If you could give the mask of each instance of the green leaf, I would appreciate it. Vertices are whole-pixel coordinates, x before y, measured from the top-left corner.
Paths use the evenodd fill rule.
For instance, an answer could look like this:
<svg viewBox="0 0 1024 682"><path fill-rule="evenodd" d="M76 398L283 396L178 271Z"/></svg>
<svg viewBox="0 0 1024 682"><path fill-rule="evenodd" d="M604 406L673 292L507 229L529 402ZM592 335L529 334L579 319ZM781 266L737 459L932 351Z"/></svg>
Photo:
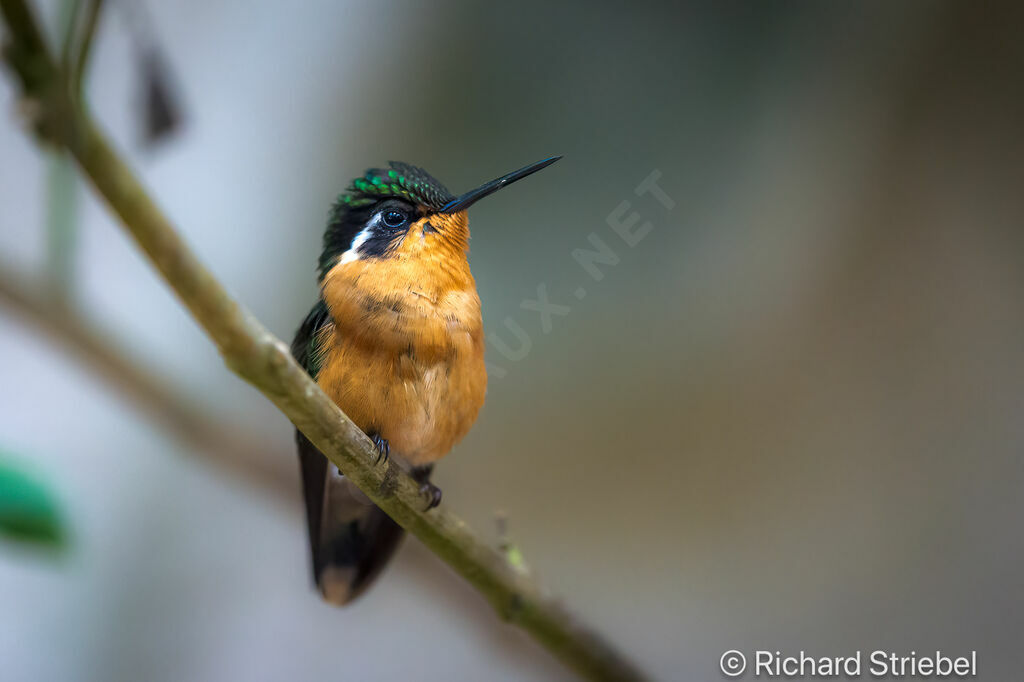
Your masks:
<svg viewBox="0 0 1024 682"><path fill-rule="evenodd" d="M44 484L7 460L0 458L0 534L17 541L49 546L63 546L67 536L59 507L52 493Z"/></svg>

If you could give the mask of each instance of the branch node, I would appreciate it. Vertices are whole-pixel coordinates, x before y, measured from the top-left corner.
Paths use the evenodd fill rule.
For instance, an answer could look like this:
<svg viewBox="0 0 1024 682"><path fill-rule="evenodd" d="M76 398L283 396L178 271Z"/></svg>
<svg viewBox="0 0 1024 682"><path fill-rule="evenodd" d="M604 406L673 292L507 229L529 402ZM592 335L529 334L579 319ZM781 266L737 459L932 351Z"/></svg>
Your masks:
<svg viewBox="0 0 1024 682"><path fill-rule="evenodd" d="M524 605L524 599L519 593L512 593L498 611L502 620L506 622L514 622L517 616L523 611Z"/></svg>
<svg viewBox="0 0 1024 682"><path fill-rule="evenodd" d="M508 567L515 573L524 577L529 576L531 571L520 549L511 539L508 533L508 514L503 510L499 510L494 513L498 536L498 548Z"/></svg>

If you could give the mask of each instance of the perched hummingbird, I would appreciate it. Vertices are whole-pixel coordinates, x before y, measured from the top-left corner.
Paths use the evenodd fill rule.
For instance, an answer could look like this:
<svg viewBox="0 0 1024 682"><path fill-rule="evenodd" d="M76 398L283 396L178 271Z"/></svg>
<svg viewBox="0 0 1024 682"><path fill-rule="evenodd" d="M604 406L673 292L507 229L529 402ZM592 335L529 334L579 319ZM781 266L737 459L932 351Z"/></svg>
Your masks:
<svg viewBox="0 0 1024 682"><path fill-rule="evenodd" d="M487 380L480 301L467 259L469 237L467 209L478 200L557 161L554 156L506 175L456 197L423 169L393 161L388 169L371 169L353 182L331 210L318 267L319 300L304 320L292 344L293 355L331 399L376 443L379 461L394 460L420 482L428 510L440 502L442 491L428 481L433 465L469 431L484 401ZM314 578L325 600L341 605L352 601L368 587L396 549L404 531L379 509L298 431L297 437Z"/></svg>

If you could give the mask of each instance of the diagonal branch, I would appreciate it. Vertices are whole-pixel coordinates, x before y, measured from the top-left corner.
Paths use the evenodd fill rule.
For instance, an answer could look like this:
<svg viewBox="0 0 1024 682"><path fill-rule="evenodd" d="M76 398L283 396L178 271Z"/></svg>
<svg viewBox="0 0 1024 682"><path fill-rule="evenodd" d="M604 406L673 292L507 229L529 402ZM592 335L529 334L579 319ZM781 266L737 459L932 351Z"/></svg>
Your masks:
<svg viewBox="0 0 1024 682"><path fill-rule="evenodd" d="M291 421L378 506L416 537L484 595L503 618L519 626L561 660L581 674L595 680L641 680L643 675L606 640L576 619L526 575L516 570L444 506L427 512L417 484L392 461L384 467L373 466L375 451L372 442L356 427L293 360L287 347L229 295L211 273L200 263L93 122L82 104L68 100L67 76L56 65L24 0L0 0L0 6L12 40L3 55L20 83L23 95L34 103L36 133L45 140L68 149L84 173L198 323L216 345L229 368L268 397Z"/></svg>

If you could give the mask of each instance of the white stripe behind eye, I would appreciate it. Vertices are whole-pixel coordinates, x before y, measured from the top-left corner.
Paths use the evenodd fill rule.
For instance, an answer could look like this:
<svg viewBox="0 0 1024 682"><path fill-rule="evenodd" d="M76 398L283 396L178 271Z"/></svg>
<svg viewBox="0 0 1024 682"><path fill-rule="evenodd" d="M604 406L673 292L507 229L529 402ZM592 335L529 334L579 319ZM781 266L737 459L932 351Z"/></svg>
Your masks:
<svg viewBox="0 0 1024 682"><path fill-rule="evenodd" d="M369 239L380 220L380 215L378 212L364 229L357 233L352 242L349 249L343 253L339 261L340 264L352 262L360 259L359 248Z"/></svg>

